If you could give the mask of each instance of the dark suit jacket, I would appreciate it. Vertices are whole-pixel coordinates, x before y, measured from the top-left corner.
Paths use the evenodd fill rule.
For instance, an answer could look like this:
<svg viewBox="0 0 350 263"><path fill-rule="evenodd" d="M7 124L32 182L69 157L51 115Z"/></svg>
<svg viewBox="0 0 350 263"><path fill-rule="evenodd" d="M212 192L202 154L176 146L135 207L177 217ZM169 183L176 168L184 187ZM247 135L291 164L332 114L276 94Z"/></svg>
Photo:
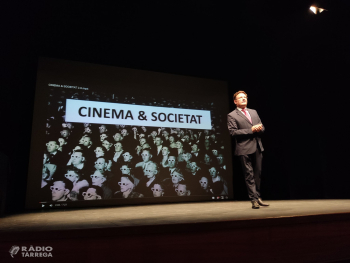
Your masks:
<svg viewBox="0 0 350 263"><path fill-rule="evenodd" d="M230 134L235 138L236 144L235 155L247 155L256 152L257 148L257 144L259 144L260 150L264 152L264 149L260 138L261 134L265 129L265 128L260 132L253 133L251 129L253 125L262 124L262 123L256 111L252 109L246 108L250 115L252 120L252 124L245 115L236 108L235 110L228 114L227 119L227 123Z"/></svg>

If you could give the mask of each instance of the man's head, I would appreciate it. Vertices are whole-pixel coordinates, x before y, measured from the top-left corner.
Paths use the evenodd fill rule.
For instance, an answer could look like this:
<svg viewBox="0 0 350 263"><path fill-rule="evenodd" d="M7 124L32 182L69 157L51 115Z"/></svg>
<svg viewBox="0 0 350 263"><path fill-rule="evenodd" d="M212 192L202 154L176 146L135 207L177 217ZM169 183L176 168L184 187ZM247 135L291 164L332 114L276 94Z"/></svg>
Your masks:
<svg viewBox="0 0 350 263"><path fill-rule="evenodd" d="M105 147L105 148L108 152L109 150L113 145L113 144L111 141L110 143L108 139L106 139L102 142L102 146Z"/></svg>
<svg viewBox="0 0 350 263"><path fill-rule="evenodd" d="M124 159L124 162L130 162L131 161L133 157L130 153L131 152L124 152L122 155Z"/></svg>
<svg viewBox="0 0 350 263"><path fill-rule="evenodd" d="M177 184L183 180L184 180L184 178L180 170L181 169L176 168L172 173L171 175L172 179L172 183L175 184Z"/></svg>
<svg viewBox="0 0 350 263"><path fill-rule="evenodd" d="M92 145L91 137L87 136L86 135L83 139L83 145L86 147L90 147L88 146Z"/></svg>
<svg viewBox="0 0 350 263"><path fill-rule="evenodd" d="M122 140L122 135L119 133L115 133L115 135L113 137L116 142L118 142Z"/></svg>
<svg viewBox="0 0 350 263"><path fill-rule="evenodd" d="M181 141L177 141L176 144L176 148L180 149L183 148L183 145Z"/></svg>
<svg viewBox="0 0 350 263"><path fill-rule="evenodd" d="M178 196L188 196L190 195L190 191L186 189L188 188L187 187L186 184L182 184L180 183L175 190Z"/></svg>
<svg viewBox="0 0 350 263"><path fill-rule="evenodd" d="M240 91L236 92L233 96L234 102L237 107L242 109L246 108L248 100L247 94L243 91Z"/></svg>
<svg viewBox="0 0 350 263"><path fill-rule="evenodd" d="M218 156L218 150L217 149L213 149L212 152L215 157Z"/></svg>
<svg viewBox="0 0 350 263"><path fill-rule="evenodd" d="M193 144L191 147L193 152L198 152L199 148L198 150L198 145L197 144Z"/></svg>
<svg viewBox="0 0 350 263"><path fill-rule="evenodd" d="M211 167L209 170L209 172L212 178L218 177L217 176L217 171L215 167Z"/></svg>
<svg viewBox="0 0 350 263"><path fill-rule="evenodd" d="M100 127L99 125L99 130L101 134L104 133L108 132L107 131L106 125L101 125Z"/></svg>
<svg viewBox="0 0 350 263"><path fill-rule="evenodd" d="M49 153L53 153L57 152L57 151L59 147L59 145L57 141L55 140L51 140L47 143L46 144L47 148L47 152Z"/></svg>
<svg viewBox="0 0 350 263"><path fill-rule="evenodd" d="M62 147L67 144L67 142L65 138L58 138L59 146Z"/></svg>
<svg viewBox="0 0 350 263"><path fill-rule="evenodd" d="M132 191L134 187L134 180L131 176L125 175L123 175L118 183L120 187L120 190L121 192Z"/></svg>
<svg viewBox="0 0 350 263"><path fill-rule="evenodd" d="M87 190L84 192L82 192L82 196L84 197L84 200L98 200L102 199L103 194L103 190L102 188L98 186L92 185L93 186L89 186Z"/></svg>
<svg viewBox="0 0 350 263"><path fill-rule="evenodd" d="M54 181L53 185L50 188L52 192L52 201L64 201L66 200L68 195L73 187L73 183L69 180L67 179L64 179L60 180Z"/></svg>
<svg viewBox="0 0 350 263"><path fill-rule="evenodd" d="M126 175L130 175L131 172L131 168L128 167L128 165L122 165L120 168L120 169L122 173L122 174Z"/></svg>
<svg viewBox="0 0 350 263"><path fill-rule="evenodd" d="M124 137L128 135L128 131L126 129L122 129L121 131L121 135Z"/></svg>
<svg viewBox="0 0 350 263"><path fill-rule="evenodd" d="M199 169L199 168L196 162L191 162L190 164L190 168L192 173L196 173Z"/></svg>
<svg viewBox="0 0 350 263"><path fill-rule="evenodd" d="M146 127L142 126L141 128L144 133L146 133L147 130Z"/></svg>
<svg viewBox="0 0 350 263"><path fill-rule="evenodd" d="M157 134L157 132L156 131L152 131L151 134L152 137L155 138Z"/></svg>
<svg viewBox="0 0 350 263"><path fill-rule="evenodd" d="M202 189L207 190L209 181L207 177L202 177L199 182L201 186Z"/></svg>
<svg viewBox="0 0 350 263"><path fill-rule="evenodd" d="M104 156L105 152L105 149L102 147L98 146L94 151L96 155L96 158L98 158L102 156Z"/></svg>
<svg viewBox="0 0 350 263"><path fill-rule="evenodd" d="M189 162L192 157L191 153L187 152L186 154L186 152L182 154L182 157L184 161Z"/></svg>
<svg viewBox="0 0 350 263"><path fill-rule="evenodd" d="M169 136L169 141L170 143L174 143L175 139L176 138L172 135Z"/></svg>
<svg viewBox="0 0 350 263"><path fill-rule="evenodd" d="M173 156L168 156L168 164L169 168L174 168L176 165L177 161L176 157L172 155Z"/></svg>
<svg viewBox="0 0 350 263"><path fill-rule="evenodd" d="M101 135L100 133L100 141L102 142L109 137L108 136L106 133L102 133Z"/></svg>
<svg viewBox="0 0 350 263"><path fill-rule="evenodd" d="M119 142L118 142L114 144L115 148L115 152L119 152L123 150L123 147L121 143Z"/></svg>
<svg viewBox="0 0 350 263"><path fill-rule="evenodd" d="M76 168L73 166L71 166L66 169L65 177L73 183L77 182L80 178L80 171Z"/></svg>
<svg viewBox="0 0 350 263"><path fill-rule="evenodd" d="M169 136L169 132L165 130L162 132L162 136L166 138Z"/></svg>
<svg viewBox="0 0 350 263"><path fill-rule="evenodd" d="M162 197L164 194L164 190L162 185L160 184L154 184L152 188L151 189L153 193L153 196L156 197Z"/></svg>
<svg viewBox="0 0 350 263"><path fill-rule="evenodd" d="M145 167L143 171L144 171L144 175L149 179L153 178L154 177L155 177L158 172L158 167L156 163L150 162L145 166Z"/></svg>
<svg viewBox="0 0 350 263"><path fill-rule="evenodd" d="M157 136L155 139L155 145L157 146L161 146L163 142L161 138L162 137Z"/></svg>
<svg viewBox="0 0 350 263"><path fill-rule="evenodd" d="M210 146L210 142L209 139L205 139L204 142L205 147L209 147Z"/></svg>
<svg viewBox="0 0 350 263"><path fill-rule="evenodd" d="M95 169L101 172L104 172L107 168L107 164L105 158L98 158L95 162L95 166L94 164Z"/></svg>
<svg viewBox="0 0 350 263"><path fill-rule="evenodd" d="M85 161L85 157L83 155L83 151L81 150L76 150L72 153L71 157L72 163L72 165L76 166L84 162Z"/></svg>
<svg viewBox="0 0 350 263"><path fill-rule="evenodd" d="M146 143L146 139L145 138L141 138L139 141L141 146L142 146Z"/></svg>
<svg viewBox="0 0 350 263"><path fill-rule="evenodd" d="M205 154L204 157L204 161L207 165L208 164L211 162L211 157L207 154Z"/></svg>
<svg viewBox="0 0 350 263"><path fill-rule="evenodd" d="M101 187L106 180L106 177L99 171L97 170L90 176L92 180L92 185L96 185Z"/></svg>
<svg viewBox="0 0 350 263"><path fill-rule="evenodd" d="M168 147L167 146L163 146L162 149L162 155L165 156L169 154L170 152Z"/></svg>
<svg viewBox="0 0 350 263"><path fill-rule="evenodd" d="M223 154L219 153L216 158L217 158L219 166L220 164L221 166L224 162L224 159Z"/></svg>
<svg viewBox="0 0 350 263"><path fill-rule="evenodd" d="M63 138L68 138L70 134L69 130L67 129L63 129L60 133Z"/></svg>
<svg viewBox="0 0 350 263"><path fill-rule="evenodd" d="M142 152L141 156L143 160L143 162L149 162L152 157L152 154L151 154L149 149L144 149Z"/></svg>

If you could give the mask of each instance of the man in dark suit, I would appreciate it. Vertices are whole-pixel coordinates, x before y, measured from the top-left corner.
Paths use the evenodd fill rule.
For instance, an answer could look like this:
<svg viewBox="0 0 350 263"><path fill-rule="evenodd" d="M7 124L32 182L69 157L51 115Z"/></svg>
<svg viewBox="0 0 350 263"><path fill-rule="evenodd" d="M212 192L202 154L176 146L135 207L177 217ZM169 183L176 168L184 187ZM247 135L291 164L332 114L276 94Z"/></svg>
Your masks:
<svg viewBox="0 0 350 263"><path fill-rule="evenodd" d="M262 206L267 206L269 205L263 202L260 196L260 181L262 162L262 153L264 150L261 140L261 134L265 129L256 111L252 109L247 108L247 94L243 91L238 91L232 96L237 107L235 110L228 114L228 128L231 135L235 138L236 144L235 155L239 157L244 174L249 197L252 203L252 208L256 209Z"/></svg>

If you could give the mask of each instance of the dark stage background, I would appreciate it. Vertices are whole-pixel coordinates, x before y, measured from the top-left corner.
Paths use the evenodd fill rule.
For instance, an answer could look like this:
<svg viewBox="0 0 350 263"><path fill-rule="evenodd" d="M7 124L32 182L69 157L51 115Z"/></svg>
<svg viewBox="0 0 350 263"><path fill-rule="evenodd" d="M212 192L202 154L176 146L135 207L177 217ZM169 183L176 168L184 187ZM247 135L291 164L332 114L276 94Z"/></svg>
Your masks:
<svg viewBox="0 0 350 263"><path fill-rule="evenodd" d="M24 208L34 95L38 57L41 56L191 76L229 81L230 94L242 89L249 94L249 107L257 109L266 129L263 141L266 151L263 164L263 199L350 198L348 162L349 150L348 92L350 56L350 35L348 31L350 24L350 2L345 0L324 1L327 11L315 17L308 9L312 1L277 1L237 0L232 4L206 0L190 0L182 4L177 1L133 1L102 4L98 1L86 1L79 3L68 1L50 1L46 3L3 3L2 28L1 110L2 122L1 151L6 157L2 158L1 179L9 169L6 208L8 212L20 211ZM235 199L242 200L248 199L239 164L235 158L233 179ZM235 107L232 101L231 110Z"/></svg>

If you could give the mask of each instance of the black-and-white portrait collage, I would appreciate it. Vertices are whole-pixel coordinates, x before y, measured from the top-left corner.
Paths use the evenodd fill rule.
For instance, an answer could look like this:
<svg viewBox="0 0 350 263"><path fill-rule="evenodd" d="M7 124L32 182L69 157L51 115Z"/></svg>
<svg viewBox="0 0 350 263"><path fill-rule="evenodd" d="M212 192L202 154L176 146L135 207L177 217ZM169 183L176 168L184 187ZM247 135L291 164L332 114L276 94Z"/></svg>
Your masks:
<svg viewBox="0 0 350 263"><path fill-rule="evenodd" d="M171 100L163 98L128 96L120 97L116 94L111 94L51 87L49 93L46 126L43 133L37 136L46 136L45 145L41 145L43 157L41 196L41 201L68 201L131 198L151 198L196 196L228 196L228 188L226 164L227 158L223 154L225 146L216 125L226 119L212 117L212 129L191 129L125 125L117 123L113 124L79 123L66 122L66 99L117 103L175 108L208 110L214 113L216 105L212 102L206 103L201 103L197 101Z"/></svg>

